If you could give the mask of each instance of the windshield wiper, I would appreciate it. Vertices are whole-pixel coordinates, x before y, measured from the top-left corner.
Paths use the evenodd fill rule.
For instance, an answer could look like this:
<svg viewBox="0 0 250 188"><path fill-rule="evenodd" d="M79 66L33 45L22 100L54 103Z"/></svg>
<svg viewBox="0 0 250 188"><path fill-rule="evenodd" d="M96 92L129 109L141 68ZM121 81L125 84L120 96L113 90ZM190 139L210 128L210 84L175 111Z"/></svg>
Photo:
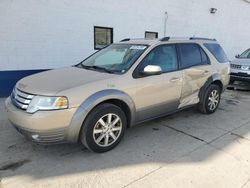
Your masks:
<svg viewBox="0 0 250 188"><path fill-rule="evenodd" d="M82 68L88 69L91 70L99 70L109 73L114 73L114 71L112 71L103 67L95 66L96 65L92 66L88 66L81 64L80 64Z"/></svg>
<svg viewBox="0 0 250 188"><path fill-rule="evenodd" d="M95 69L104 71L108 73L114 73L114 71L108 69L103 67L96 66L92 66L90 67Z"/></svg>

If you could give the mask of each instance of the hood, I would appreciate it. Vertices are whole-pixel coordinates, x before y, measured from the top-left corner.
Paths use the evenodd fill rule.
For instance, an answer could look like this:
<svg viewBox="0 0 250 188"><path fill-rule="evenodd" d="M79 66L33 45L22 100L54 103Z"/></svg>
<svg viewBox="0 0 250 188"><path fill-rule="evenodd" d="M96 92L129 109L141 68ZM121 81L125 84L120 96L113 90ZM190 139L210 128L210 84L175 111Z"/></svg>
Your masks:
<svg viewBox="0 0 250 188"><path fill-rule="evenodd" d="M241 65L250 66L250 59L237 58L235 59L230 63L232 64Z"/></svg>
<svg viewBox="0 0 250 188"><path fill-rule="evenodd" d="M57 94L59 92L72 88L76 87L93 82L108 79L113 77L118 76L118 75L102 72L90 70L74 67L69 67L67 68L66 68L51 70L32 75L24 78L20 80L17 84L17 88L25 92L33 94L42 95L48 95L52 96Z"/></svg>

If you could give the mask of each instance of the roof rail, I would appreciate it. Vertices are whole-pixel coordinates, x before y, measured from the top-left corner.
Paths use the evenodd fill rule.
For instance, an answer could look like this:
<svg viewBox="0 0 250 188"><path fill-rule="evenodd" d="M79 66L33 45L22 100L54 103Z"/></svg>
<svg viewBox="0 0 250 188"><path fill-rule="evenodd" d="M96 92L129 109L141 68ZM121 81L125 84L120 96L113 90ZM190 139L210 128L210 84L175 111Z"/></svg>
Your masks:
<svg viewBox="0 0 250 188"><path fill-rule="evenodd" d="M120 41L121 42L130 41L130 38L126 38Z"/></svg>
<svg viewBox="0 0 250 188"><path fill-rule="evenodd" d="M155 39L145 38L126 38L120 41L121 42L133 40L153 40Z"/></svg>
<svg viewBox="0 0 250 188"><path fill-rule="evenodd" d="M169 37L164 37L159 40L161 41L167 41L171 38Z"/></svg>
<svg viewBox="0 0 250 188"><path fill-rule="evenodd" d="M188 39L193 40L203 40L216 41L216 39L207 38L197 37L191 37Z"/></svg>

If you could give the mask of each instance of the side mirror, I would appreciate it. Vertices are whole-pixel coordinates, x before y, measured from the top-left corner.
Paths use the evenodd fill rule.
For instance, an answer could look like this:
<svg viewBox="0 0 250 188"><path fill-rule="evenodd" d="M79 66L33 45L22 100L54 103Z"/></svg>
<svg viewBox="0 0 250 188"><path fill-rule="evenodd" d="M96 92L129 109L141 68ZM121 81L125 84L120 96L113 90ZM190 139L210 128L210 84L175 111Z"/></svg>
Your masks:
<svg viewBox="0 0 250 188"><path fill-rule="evenodd" d="M241 56L239 54L235 56L235 58L239 58Z"/></svg>
<svg viewBox="0 0 250 188"><path fill-rule="evenodd" d="M148 65L145 67L144 68L142 72L143 75L148 75L146 76L154 75L158 75L162 73L162 70L160 66L154 65Z"/></svg>

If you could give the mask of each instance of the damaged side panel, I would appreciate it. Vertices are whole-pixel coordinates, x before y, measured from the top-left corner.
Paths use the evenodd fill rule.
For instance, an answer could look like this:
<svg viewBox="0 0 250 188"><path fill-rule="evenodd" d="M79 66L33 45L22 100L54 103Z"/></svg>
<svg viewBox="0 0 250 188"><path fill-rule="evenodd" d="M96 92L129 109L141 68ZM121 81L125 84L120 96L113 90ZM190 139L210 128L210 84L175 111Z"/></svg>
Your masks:
<svg viewBox="0 0 250 188"><path fill-rule="evenodd" d="M199 66L193 67L187 69L183 71L183 83L181 95L180 104L178 108L180 108L191 105L196 104L199 102L199 93L200 89L206 82L211 74L211 70L210 65L203 65Z"/></svg>

